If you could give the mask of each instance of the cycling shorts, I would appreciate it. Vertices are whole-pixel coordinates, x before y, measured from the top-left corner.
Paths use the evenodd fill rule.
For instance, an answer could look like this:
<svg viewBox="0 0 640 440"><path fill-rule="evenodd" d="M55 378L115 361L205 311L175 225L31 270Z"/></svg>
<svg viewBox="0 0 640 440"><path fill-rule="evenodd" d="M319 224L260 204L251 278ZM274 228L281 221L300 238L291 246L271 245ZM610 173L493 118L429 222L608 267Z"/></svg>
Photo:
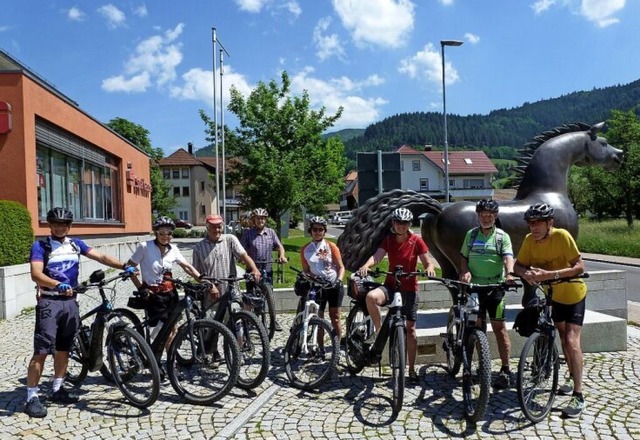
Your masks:
<svg viewBox="0 0 640 440"><path fill-rule="evenodd" d="M552 301L552 318L555 323L564 322L581 326L583 325L586 308L586 297L577 303L568 305Z"/></svg>
<svg viewBox="0 0 640 440"><path fill-rule="evenodd" d="M36 305L36 319L34 335L34 354L53 354L57 351L68 352L72 346L73 340L80 326L80 322L79 307L75 297L57 296L50 296L43 295Z"/></svg>
<svg viewBox="0 0 640 440"><path fill-rule="evenodd" d="M323 298L320 302L320 311L324 311L328 302L330 308L334 308L341 307L343 302L344 294L344 285L340 283L340 286L326 289L324 289L323 294Z"/></svg>
<svg viewBox="0 0 640 440"><path fill-rule="evenodd" d="M417 321L418 309L419 305L418 296L417 292L413 291L401 291L402 301L403 305L402 308L402 312L408 321ZM386 299L385 304L386 306L391 302L393 298L389 292L396 290L386 285L380 287L384 294Z"/></svg>
<svg viewBox="0 0 640 440"><path fill-rule="evenodd" d="M505 300L504 302L505 291L500 289L482 288L481 287L474 290L478 293L479 305L479 311L478 316L484 319L484 318L488 312L490 320L495 321L505 321Z"/></svg>
<svg viewBox="0 0 640 440"><path fill-rule="evenodd" d="M145 309L147 313L150 327L155 327L160 321L167 322L170 313L177 304L179 299L177 292L173 291L166 293L157 293L149 295L146 301Z"/></svg>

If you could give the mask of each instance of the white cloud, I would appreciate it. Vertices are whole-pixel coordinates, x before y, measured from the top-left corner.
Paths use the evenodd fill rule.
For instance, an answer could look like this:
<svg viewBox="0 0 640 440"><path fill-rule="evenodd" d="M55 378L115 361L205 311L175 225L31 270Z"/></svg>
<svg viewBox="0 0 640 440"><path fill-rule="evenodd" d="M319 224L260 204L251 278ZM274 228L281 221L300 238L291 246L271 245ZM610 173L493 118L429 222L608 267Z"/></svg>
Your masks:
<svg viewBox="0 0 640 440"><path fill-rule="evenodd" d="M531 5L531 8L535 11L533 12L537 15L545 11L555 4L557 0L537 0L536 2Z"/></svg>
<svg viewBox="0 0 640 440"><path fill-rule="evenodd" d="M472 33L465 33L465 39L471 44L475 44L479 43L480 39L480 37Z"/></svg>
<svg viewBox="0 0 640 440"><path fill-rule="evenodd" d="M120 26L124 26L126 19L124 12L123 12L115 6L111 4L107 4L98 8L98 12L105 17L107 21L107 25L111 28L116 28Z"/></svg>
<svg viewBox="0 0 640 440"><path fill-rule="evenodd" d="M184 100L194 100L201 101L209 107L213 108L213 82L212 71L199 68L193 68L181 76L184 82L181 86L175 86L171 88L170 93L172 97ZM251 92L254 86L250 85L244 76L235 72L230 65L225 65L222 85L223 87L223 102L228 103L230 100L230 91L232 85L237 88L244 96L248 96ZM217 100L220 99L219 93L220 83L219 71L217 68L216 73Z"/></svg>
<svg viewBox="0 0 640 440"><path fill-rule="evenodd" d="M86 17L85 13L81 11L78 7L74 6L75 7L70 8L68 12L67 13L67 17L72 21L84 21L85 17Z"/></svg>
<svg viewBox="0 0 640 440"><path fill-rule="evenodd" d="M378 97L369 98L361 96L366 88L374 87L383 83L383 78L373 75L361 81L355 81L346 77L335 78L327 81L312 76L314 71L310 66L291 76L291 89L294 94L301 94L305 89L308 93L310 101L316 105L318 109L324 106L328 115L335 114L341 105L344 109L342 115L333 128L350 128L365 127L373 122L379 120L381 113L380 108L388 102L382 98Z"/></svg>
<svg viewBox="0 0 640 440"><path fill-rule="evenodd" d="M235 0L236 3L241 10L252 13L259 13L263 7L267 4L268 0Z"/></svg>
<svg viewBox="0 0 640 440"><path fill-rule="evenodd" d="M613 15L621 11L625 6L626 0L582 0L581 2L580 13L590 21L594 22L600 27L605 27L619 22L618 18L613 17Z"/></svg>
<svg viewBox="0 0 640 440"><path fill-rule="evenodd" d="M143 4L133 9L135 10L133 12L133 13L138 16L141 17L145 17L148 15L148 11L146 6L147 5Z"/></svg>
<svg viewBox="0 0 640 440"><path fill-rule="evenodd" d="M413 79L422 79L435 84L441 84L442 78L442 64L441 51L429 42L422 51L417 52L414 56L401 60L398 70ZM452 84L459 81L459 76L457 71L450 62L445 60L445 66L446 84Z"/></svg>
<svg viewBox="0 0 640 440"><path fill-rule="evenodd" d="M326 17L319 20L313 32L313 41L317 48L316 54L321 61L323 61L335 55L338 59L344 59L345 52L338 35L336 34L327 35L323 33L329 28L331 21L331 17Z"/></svg>
<svg viewBox="0 0 640 440"><path fill-rule="evenodd" d="M298 18L302 13L302 9L297 1L287 1L284 7L287 10L295 17L293 18Z"/></svg>
<svg viewBox="0 0 640 440"><path fill-rule="evenodd" d="M135 53L131 55L125 66L125 73L104 80L101 87L108 92L143 92L154 84L159 87L172 82L176 77L176 68L182 60L182 44L174 42L182 33L184 26L181 22L173 29L168 30L162 35L153 35L136 46Z"/></svg>
<svg viewBox="0 0 640 440"><path fill-rule="evenodd" d="M454 2L454 0L439 0L439 2L445 6L449 6L453 4Z"/></svg>
<svg viewBox="0 0 640 440"><path fill-rule="evenodd" d="M353 39L358 44L372 44L384 47L394 48L402 46L406 41L414 26L414 4L408 0L332 0L333 6L341 20L344 27L350 31Z"/></svg>

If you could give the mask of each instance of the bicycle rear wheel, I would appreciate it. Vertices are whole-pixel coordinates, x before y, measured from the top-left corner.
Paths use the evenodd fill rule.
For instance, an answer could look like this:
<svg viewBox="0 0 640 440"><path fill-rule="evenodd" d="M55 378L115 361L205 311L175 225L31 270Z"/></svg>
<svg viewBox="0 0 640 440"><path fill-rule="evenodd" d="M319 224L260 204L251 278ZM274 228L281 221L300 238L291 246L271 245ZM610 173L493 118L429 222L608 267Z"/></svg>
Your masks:
<svg viewBox="0 0 640 440"><path fill-rule="evenodd" d="M89 335L90 329L81 322L81 327L74 337L69 353L68 365L65 375L66 380L73 384L79 384L85 379L88 373L87 358L87 353L89 341Z"/></svg>
<svg viewBox="0 0 640 440"><path fill-rule="evenodd" d="M295 387L305 390L310 390L318 387L330 378L338 363L339 355L339 345L338 336L327 321L318 317L311 317L305 333L303 323L296 324L292 330L286 344L284 353L285 371L288 378Z"/></svg>
<svg viewBox="0 0 640 440"><path fill-rule="evenodd" d="M457 356L456 344L458 339L458 331L459 327L456 323L455 311L455 307L451 307L449 313L447 325L447 330L445 334L445 339L443 342L443 347L446 357L446 371L450 376L455 377L459 372L461 364L461 360L459 356Z"/></svg>
<svg viewBox="0 0 640 440"><path fill-rule="evenodd" d="M160 374L158 365L151 349L143 338L135 329L128 327L119 327L113 331L107 347L107 354L112 375L117 386L126 398L135 406L139 408L146 408L152 405L157 400L160 388Z"/></svg>
<svg viewBox="0 0 640 440"><path fill-rule="evenodd" d="M189 323L183 324L179 329L169 349L167 365L170 382L177 393L191 403L206 405L210 404L227 394L237 382L238 376L239 348L234 336L227 327L216 321L205 319L193 321L191 329Z"/></svg>
<svg viewBox="0 0 640 440"><path fill-rule="evenodd" d="M518 397L521 408L527 419L535 423L539 422L549 414L557 391L559 372L559 359L558 350L555 344L551 343L549 336L539 332L535 332L526 341L519 360L517 385Z"/></svg>
<svg viewBox="0 0 640 440"><path fill-rule="evenodd" d="M271 285L265 282L255 288L261 289L264 300L264 305L260 315L261 321L265 329L266 329L269 341L273 339L276 330L276 311L273 293L273 289Z"/></svg>
<svg viewBox="0 0 640 440"><path fill-rule="evenodd" d="M473 327L470 331L466 345L465 356L463 360L465 364L463 375L463 396L466 416L470 421L475 422L480 420L484 417L488 404L490 392L491 372L491 364L489 344L486 334L479 329Z"/></svg>
<svg viewBox="0 0 640 440"><path fill-rule="evenodd" d="M346 320L346 335L345 339L346 349L346 358L347 370L353 375L360 373L366 365L364 352L365 353L364 341L369 337L371 330L370 321L366 319L366 309L359 304L355 304L352 308Z"/></svg>
<svg viewBox="0 0 640 440"><path fill-rule="evenodd" d="M393 414L396 415L402 410L405 385L406 351L406 331L404 327L396 326L392 331L389 348L389 362L391 369L391 376L390 385L392 392L392 406Z"/></svg>
<svg viewBox="0 0 640 440"><path fill-rule="evenodd" d="M132 310L121 308L117 308L112 310L108 316L104 333L104 337L106 338L108 334L108 327L118 322L125 322L133 328L136 329L141 329L141 322L138 316ZM107 381L113 383L114 379L111 373L108 358L100 369L100 372ZM107 355L107 351L105 349L105 356ZM105 339L105 347L107 342Z"/></svg>
<svg viewBox="0 0 640 440"><path fill-rule="evenodd" d="M239 374L237 386L242 389L252 389L258 386L263 382L267 375L270 364L270 349L269 340L265 329L254 314L245 310L234 311L230 323L231 330L234 334L240 350L239 367Z"/></svg>

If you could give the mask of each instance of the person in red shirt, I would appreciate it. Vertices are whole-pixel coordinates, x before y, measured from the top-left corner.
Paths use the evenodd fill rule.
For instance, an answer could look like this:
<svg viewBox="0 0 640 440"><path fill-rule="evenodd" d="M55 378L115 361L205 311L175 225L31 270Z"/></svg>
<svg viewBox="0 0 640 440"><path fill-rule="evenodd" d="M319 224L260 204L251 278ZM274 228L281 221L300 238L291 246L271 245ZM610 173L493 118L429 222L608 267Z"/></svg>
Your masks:
<svg viewBox="0 0 640 440"><path fill-rule="evenodd" d="M371 256L359 270L361 276L367 276L368 270L388 255L390 270L400 265L406 273L416 271L418 258L429 276L435 276L435 268L428 255L428 247L421 237L411 232L409 227L413 217L411 211L405 208L397 208L392 215L392 234L385 238L373 256ZM416 325L418 305L418 282L416 277L406 277L401 280L401 290L403 306L403 313L406 317L408 362L409 366L409 378L415 382L418 378L415 368L415 363L417 351L417 342ZM374 342L381 325L381 316L380 307L389 303L396 288L395 279L392 275L388 275L383 286L370 291L367 295L366 300L367 310L373 321L376 331L366 342L370 344Z"/></svg>

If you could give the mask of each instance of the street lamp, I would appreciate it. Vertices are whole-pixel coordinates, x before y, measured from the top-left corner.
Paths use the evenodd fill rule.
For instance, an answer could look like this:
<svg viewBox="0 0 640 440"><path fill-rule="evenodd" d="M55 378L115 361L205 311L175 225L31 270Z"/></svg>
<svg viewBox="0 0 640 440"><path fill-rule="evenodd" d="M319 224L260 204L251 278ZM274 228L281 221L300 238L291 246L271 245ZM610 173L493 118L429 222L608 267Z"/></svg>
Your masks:
<svg viewBox="0 0 640 440"><path fill-rule="evenodd" d="M463 42L458 40L441 40L442 75L443 110L444 130L444 159L445 181L445 202L449 202L449 171L448 148L448 139L447 122L446 103L445 80L445 46L459 46L463 44Z"/></svg>

